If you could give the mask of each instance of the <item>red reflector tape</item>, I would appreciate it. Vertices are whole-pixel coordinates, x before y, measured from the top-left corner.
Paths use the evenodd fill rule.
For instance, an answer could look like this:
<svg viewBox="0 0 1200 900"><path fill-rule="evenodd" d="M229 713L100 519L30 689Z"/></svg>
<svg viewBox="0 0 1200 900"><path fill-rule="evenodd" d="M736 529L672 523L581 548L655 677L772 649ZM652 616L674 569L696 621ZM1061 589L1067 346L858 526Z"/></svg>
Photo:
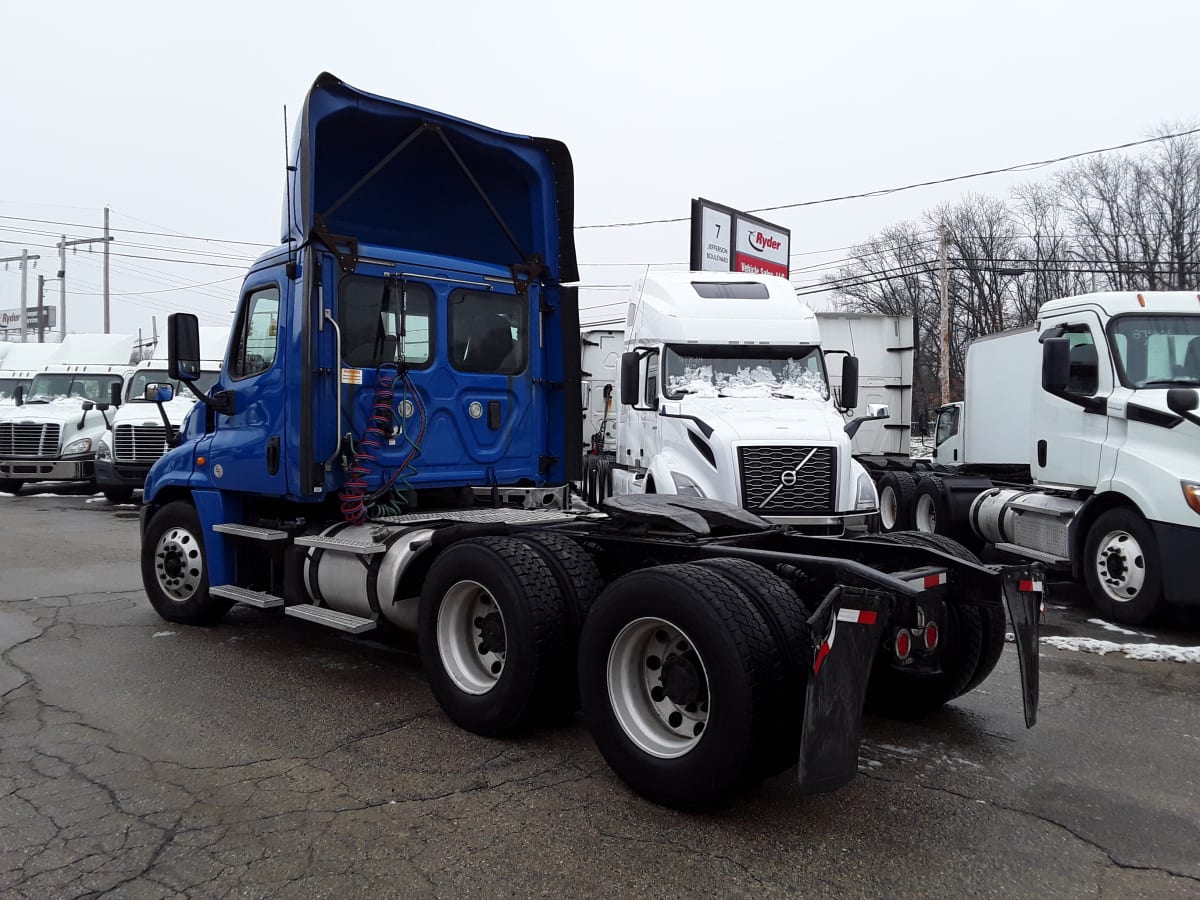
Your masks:
<svg viewBox="0 0 1200 900"><path fill-rule="evenodd" d="M943 572L936 574L928 575L921 577L907 580L907 583L918 587L922 589L931 589L947 583L947 573Z"/></svg>
<svg viewBox="0 0 1200 900"><path fill-rule="evenodd" d="M1020 592L1039 592L1044 591L1043 582L1031 580L1021 580L1018 587Z"/></svg>
<svg viewBox="0 0 1200 900"><path fill-rule="evenodd" d="M831 648L830 642L826 642L821 645L814 660L813 670L814 674L817 674L823 663Z"/></svg>
<svg viewBox="0 0 1200 900"><path fill-rule="evenodd" d="M870 625L875 623L877 619L877 615L876 611L848 609L843 608L838 610L836 618L839 621L849 622L859 624Z"/></svg>

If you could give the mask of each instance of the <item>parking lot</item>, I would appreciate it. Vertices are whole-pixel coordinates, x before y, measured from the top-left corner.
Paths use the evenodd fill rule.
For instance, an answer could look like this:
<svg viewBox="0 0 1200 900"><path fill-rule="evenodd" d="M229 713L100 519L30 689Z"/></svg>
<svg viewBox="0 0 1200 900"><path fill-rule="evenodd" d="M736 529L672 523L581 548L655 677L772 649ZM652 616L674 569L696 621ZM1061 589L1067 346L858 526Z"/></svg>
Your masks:
<svg viewBox="0 0 1200 900"><path fill-rule="evenodd" d="M153 897L422 895L757 896L981 895L988 896L1196 896L1200 891L1200 665L1042 647L1042 718L1034 730L1024 729L1012 646L989 682L919 725L868 719L859 779L831 796L802 797L789 773L762 784L719 815L685 815L653 806L627 790L606 767L579 719L512 741L487 740L458 730L442 714L425 685L412 642L354 638L262 611L239 607L215 629L190 629L162 622L143 599L137 565L137 510L78 493L0 497L0 893L13 897L108 896ZM1160 645L1200 645L1200 622L1186 618L1125 634L1095 622L1076 588L1052 592L1044 635Z"/></svg>

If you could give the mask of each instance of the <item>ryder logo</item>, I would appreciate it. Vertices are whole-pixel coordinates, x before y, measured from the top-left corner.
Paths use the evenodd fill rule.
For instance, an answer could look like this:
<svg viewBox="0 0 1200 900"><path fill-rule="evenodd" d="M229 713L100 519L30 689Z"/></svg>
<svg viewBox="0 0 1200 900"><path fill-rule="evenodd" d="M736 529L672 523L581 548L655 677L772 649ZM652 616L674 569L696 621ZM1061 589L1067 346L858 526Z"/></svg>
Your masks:
<svg viewBox="0 0 1200 900"><path fill-rule="evenodd" d="M778 250L781 246L781 242L771 235L751 229L748 233L749 242L760 250Z"/></svg>

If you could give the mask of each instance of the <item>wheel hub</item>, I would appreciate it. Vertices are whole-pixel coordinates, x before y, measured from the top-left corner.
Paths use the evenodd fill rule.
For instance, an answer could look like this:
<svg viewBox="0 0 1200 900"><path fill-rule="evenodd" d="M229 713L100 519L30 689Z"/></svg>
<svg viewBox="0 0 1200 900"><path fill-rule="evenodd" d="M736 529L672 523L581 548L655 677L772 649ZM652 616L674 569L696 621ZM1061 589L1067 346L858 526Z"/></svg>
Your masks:
<svg viewBox="0 0 1200 900"><path fill-rule="evenodd" d="M660 681L667 698L680 707L698 703L702 698L703 687L701 676L691 658L673 654L663 663Z"/></svg>
<svg viewBox="0 0 1200 900"><path fill-rule="evenodd" d="M1135 599L1142 589L1146 575L1144 554L1137 540L1130 533L1123 531L1113 531L1106 535L1099 544L1095 565L1101 587L1110 598L1120 603Z"/></svg>
<svg viewBox="0 0 1200 900"><path fill-rule="evenodd" d="M198 541L192 533L183 527L177 526L167 529L158 540L154 554L155 574L159 588L170 599L179 602L187 602L198 592L203 571L203 559Z"/></svg>
<svg viewBox="0 0 1200 900"><path fill-rule="evenodd" d="M479 632L481 653L490 653L503 654L506 648L506 636L503 622L499 613L494 611L481 618L477 618L476 622Z"/></svg>

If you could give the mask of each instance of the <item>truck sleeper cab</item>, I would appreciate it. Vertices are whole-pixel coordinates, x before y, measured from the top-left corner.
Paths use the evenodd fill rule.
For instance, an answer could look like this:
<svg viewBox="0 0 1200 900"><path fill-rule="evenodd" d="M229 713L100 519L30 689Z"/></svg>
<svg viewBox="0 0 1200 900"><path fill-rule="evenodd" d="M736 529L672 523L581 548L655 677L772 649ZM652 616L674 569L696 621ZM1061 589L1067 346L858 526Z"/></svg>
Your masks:
<svg viewBox="0 0 1200 900"><path fill-rule="evenodd" d="M742 784L798 764L807 790L833 790L856 773L861 710L867 699L896 714L926 714L984 681L1003 651L1005 602L1018 634L1027 725L1036 716L1038 566L984 567L955 545L912 535L857 542L788 535L734 506L694 497L610 497L601 513L574 514L562 504L579 464L578 422L567 410L579 395L574 258L570 156L558 142L507 134L362 92L322 74L308 96L297 136L282 246L259 259L246 278L222 373L147 477L142 510L142 577L150 603L168 621L213 625L237 602L356 634L387 625L416 631L424 670L443 710L460 726L486 736L509 734L580 704L605 758L634 789L661 803L688 809L720 804ZM193 383L201 373L197 320L178 313L168 319L169 375ZM982 652L957 652L961 634Z"/></svg>

